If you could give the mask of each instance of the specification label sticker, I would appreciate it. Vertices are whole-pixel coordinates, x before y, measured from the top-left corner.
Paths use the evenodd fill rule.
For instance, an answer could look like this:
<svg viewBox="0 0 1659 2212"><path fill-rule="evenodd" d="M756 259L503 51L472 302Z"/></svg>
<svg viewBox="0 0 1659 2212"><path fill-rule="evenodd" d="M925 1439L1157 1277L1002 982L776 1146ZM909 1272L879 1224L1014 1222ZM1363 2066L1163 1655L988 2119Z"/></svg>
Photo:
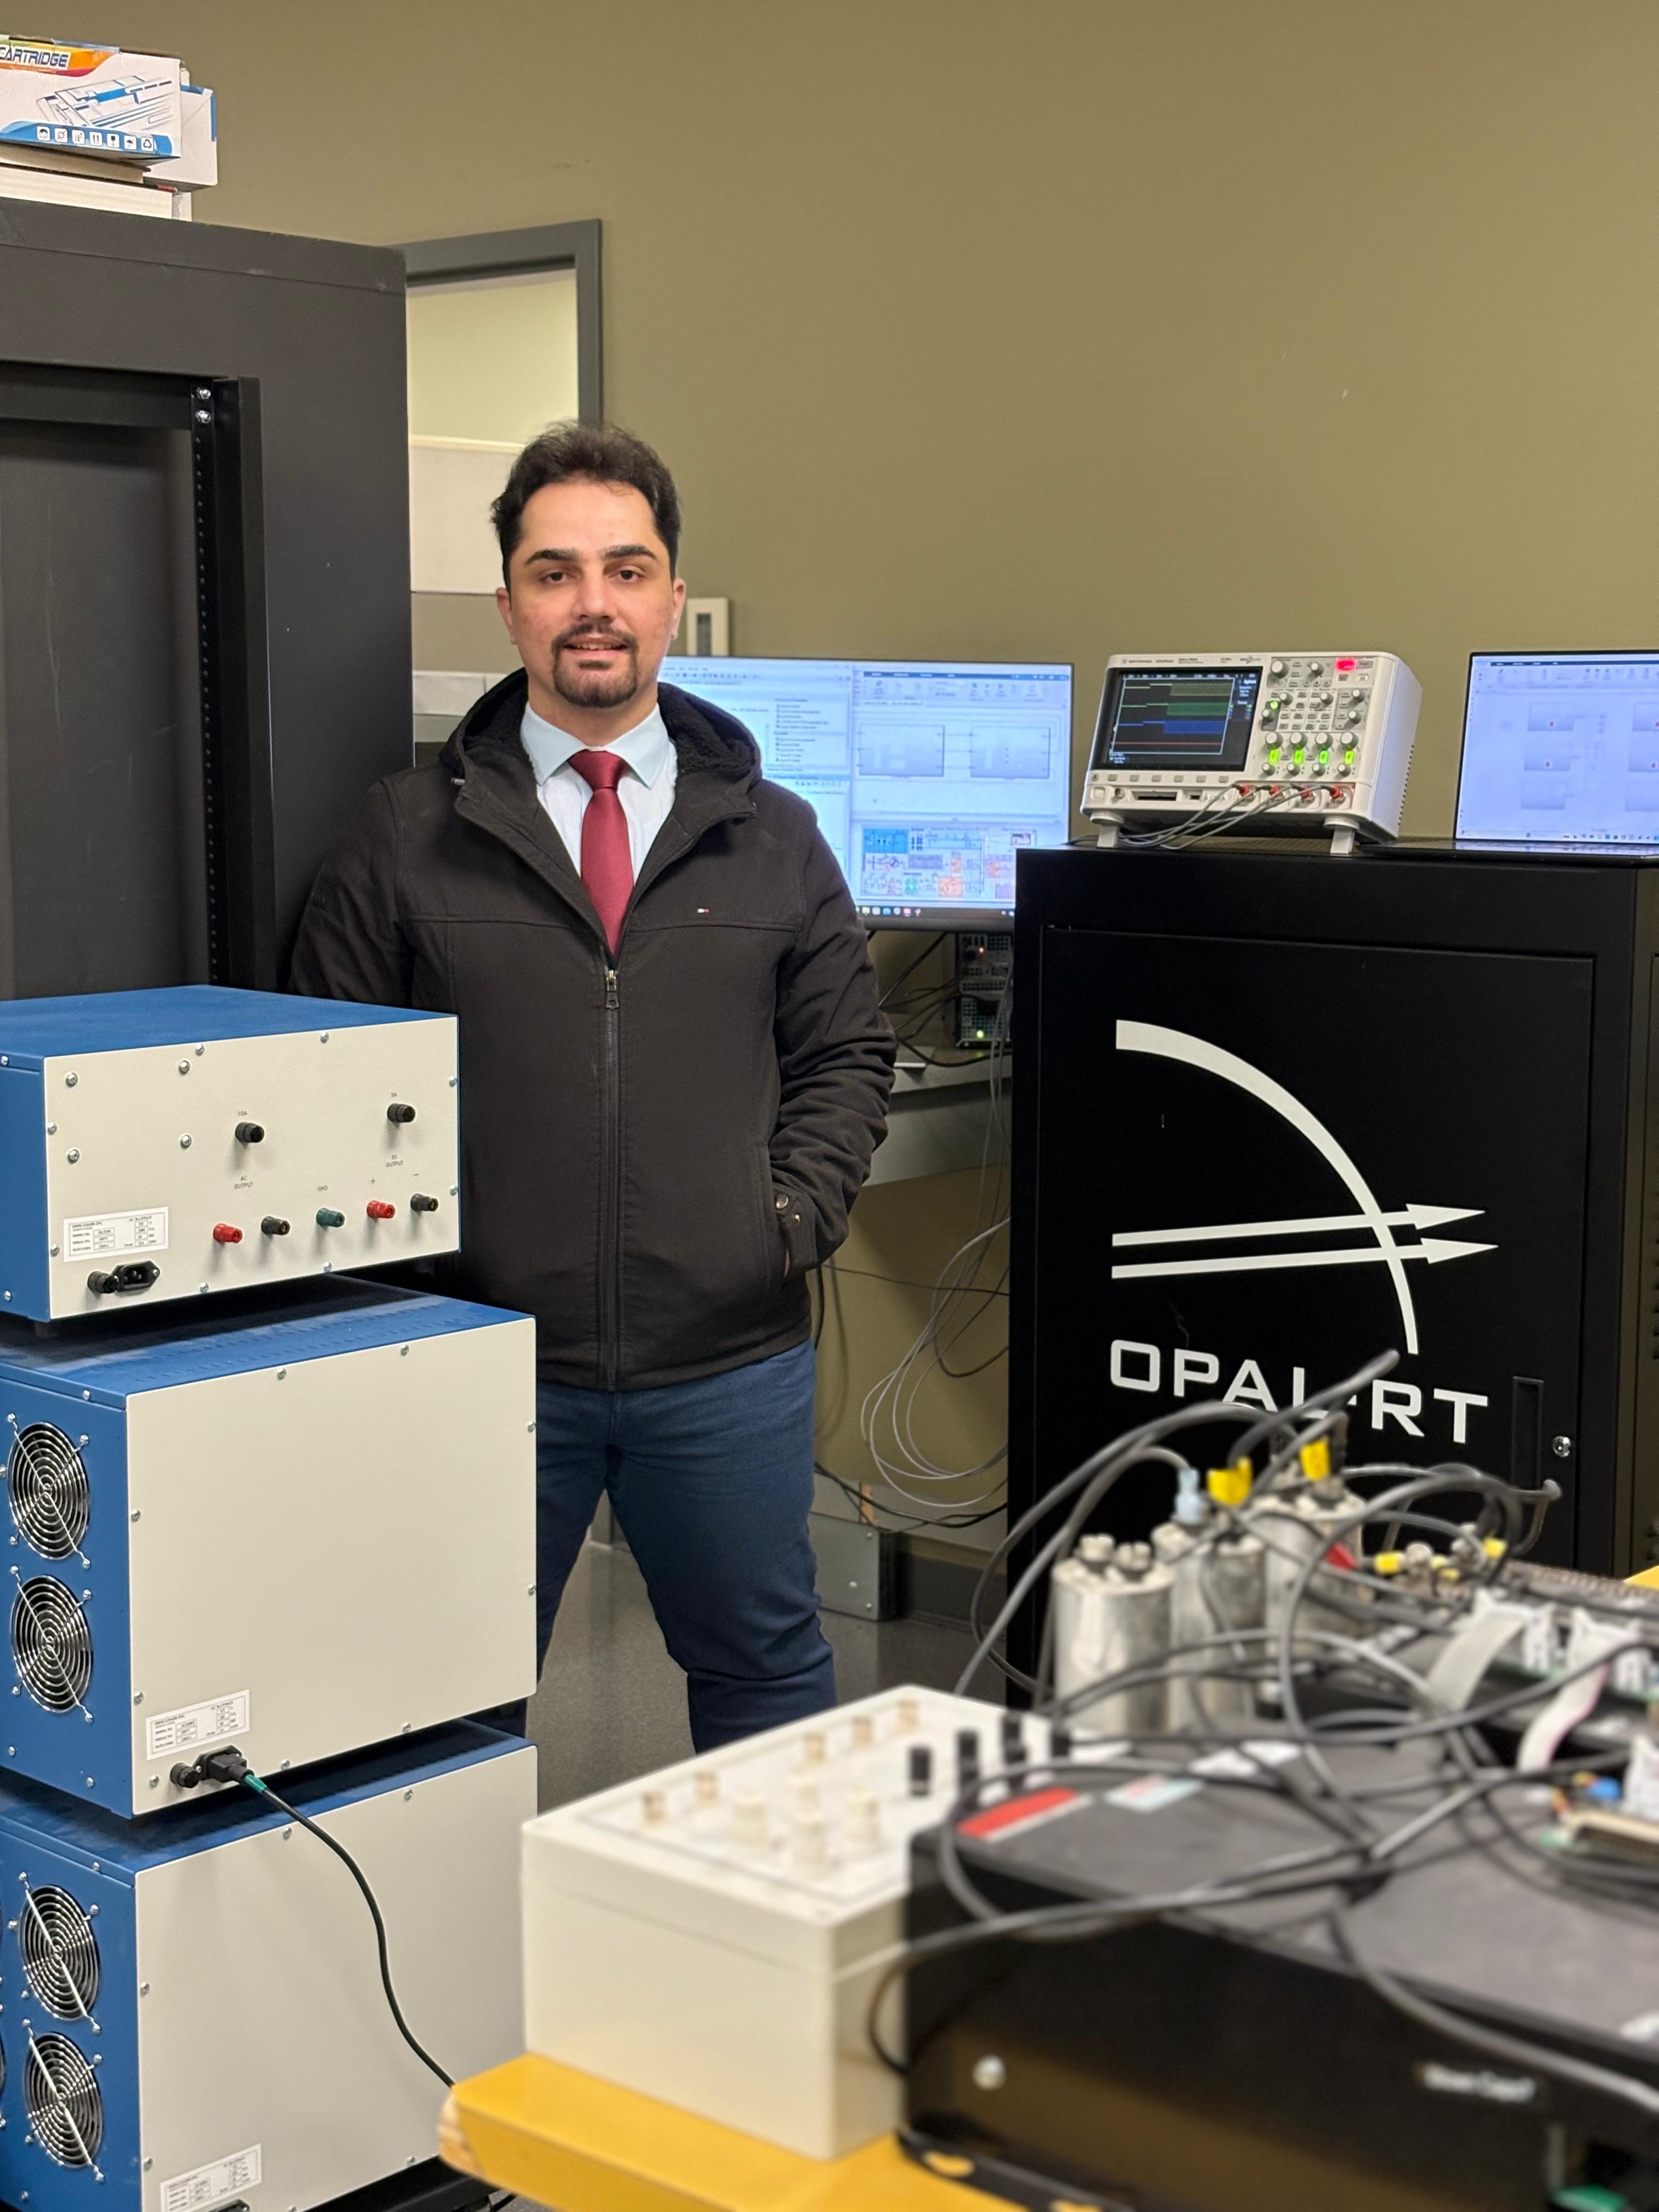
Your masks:
<svg viewBox="0 0 1659 2212"><path fill-rule="evenodd" d="M247 1732L250 1723L250 1693L245 1690L192 1706L155 1716L149 1720L146 1732L148 1757L154 1759L194 1749Z"/></svg>
<svg viewBox="0 0 1659 2212"><path fill-rule="evenodd" d="M167 1250L168 1244L168 1208L161 1207L99 1216L67 1218L64 1224L63 1250L67 1261L78 1261Z"/></svg>
<svg viewBox="0 0 1659 2212"><path fill-rule="evenodd" d="M161 2192L161 2212L201 2212L241 2194L260 2183L262 2177L262 2146L257 2145L164 2182Z"/></svg>

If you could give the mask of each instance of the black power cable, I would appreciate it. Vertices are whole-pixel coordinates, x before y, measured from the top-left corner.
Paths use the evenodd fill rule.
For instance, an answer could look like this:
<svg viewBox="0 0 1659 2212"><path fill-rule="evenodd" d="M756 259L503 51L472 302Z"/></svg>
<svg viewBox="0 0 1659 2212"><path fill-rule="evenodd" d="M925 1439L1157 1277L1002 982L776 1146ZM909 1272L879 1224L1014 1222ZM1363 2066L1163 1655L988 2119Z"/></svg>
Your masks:
<svg viewBox="0 0 1659 2212"><path fill-rule="evenodd" d="M407 2024L392 1983L386 1927L374 1891L353 1856L318 1823L290 1805L249 1769L240 1778L243 1785L310 1833L343 1863L367 1904L375 1930L380 1978L387 2005L399 2034L414 2055L447 2088L453 2087L453 2079L423 2047Z"/></svg>
<svg viewBox="0 0 1659 2212"><path fill-rule="evenodd" d="M233 1745L202 1755L193 1764L175 1765L171 1778L179 1788L195 1788L204 1780L240 1784L314 1837L343 1863L368 1907L375 1931L380 1979L386 2002L398 2033L413 2054L448 2089L455 2086L453 2078L419 2042L406 2021L392 1979L387 1931L382 1914L370 1884L352 1854L317 1822L289 1803L250 1767L240 1751Z"/></svg>

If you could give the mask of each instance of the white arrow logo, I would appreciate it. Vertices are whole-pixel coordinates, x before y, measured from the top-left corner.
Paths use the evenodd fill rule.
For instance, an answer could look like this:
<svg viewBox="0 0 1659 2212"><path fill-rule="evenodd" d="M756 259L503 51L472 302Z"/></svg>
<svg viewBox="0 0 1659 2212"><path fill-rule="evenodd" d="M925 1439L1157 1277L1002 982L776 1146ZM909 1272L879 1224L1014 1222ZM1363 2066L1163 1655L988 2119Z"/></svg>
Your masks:
<svg viewBox="0 0 1659 2212"><path fill-rule="evenodd" d="M1188 1034L1152 1024L1121 1020L1116 1026L1117 1048L1173 1059L1214 1074L1256 1097L1298 1131L1336 1172L1358 1205L1355 1212L1162 1230L1119 1232L1112 1239L1115 1249L1307 1235L1362 1227L1374 1241L1336 1249L1162 1260L1114 1265L1113 1279L1380 1264L1388 1267L1398 1299L1409 1354L1419 1350L1414 1305L1404 1266L1416 1261L1433 1265L1497 1249L1492 1245L1423 1236L1423 1230L1476 1217L1484 1210L1413 1204L1385 1214L1358 1168L1328 1129L1280 1085L1236 1055ZM1401 1246L1392 1233L1401 1226L1417 1230L1419 1241Z"/></svg>

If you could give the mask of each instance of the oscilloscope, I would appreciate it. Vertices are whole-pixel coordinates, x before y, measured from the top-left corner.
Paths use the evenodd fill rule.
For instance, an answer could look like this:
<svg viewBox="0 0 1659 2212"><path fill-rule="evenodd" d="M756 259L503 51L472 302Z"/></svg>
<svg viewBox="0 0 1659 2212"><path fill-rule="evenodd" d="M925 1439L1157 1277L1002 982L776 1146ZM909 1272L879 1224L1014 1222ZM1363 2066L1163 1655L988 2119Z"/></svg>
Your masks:
<svg viewBox="0 0 1659 2212"><path fill-rule="evenodd" d="M1109 844L1128 823L1183 826L1194 834L1257 827L1271 836L1291 830L1329 836L1334 850L1350 850L1356 836L1396 836L1422 689L1403 661L1389 653L1317 651L1248 653L1117 654L1109 659L1085 786L1083 810Z"/></svg>

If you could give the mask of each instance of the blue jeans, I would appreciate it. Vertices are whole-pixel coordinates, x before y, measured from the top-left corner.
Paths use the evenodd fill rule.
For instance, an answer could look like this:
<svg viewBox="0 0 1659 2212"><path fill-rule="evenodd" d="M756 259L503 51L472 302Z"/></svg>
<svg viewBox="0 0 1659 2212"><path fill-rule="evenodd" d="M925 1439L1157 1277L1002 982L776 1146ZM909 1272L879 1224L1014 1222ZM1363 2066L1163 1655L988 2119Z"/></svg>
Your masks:
<svg viewBox="0 0 1659 2212"><path fill-rule="evenodd" d="M813 1492L813 1346L807 1343L780 1355L689 1383L616 1393L545 1382L538 1385L538 1666L544 1659L559 1601L601 1496L608 1492L617 1522L642 1575L670 1655L686 1671L691 1736L699 1752L834 1706L833 1657L820 1629L808 1519Z"/></svg>

